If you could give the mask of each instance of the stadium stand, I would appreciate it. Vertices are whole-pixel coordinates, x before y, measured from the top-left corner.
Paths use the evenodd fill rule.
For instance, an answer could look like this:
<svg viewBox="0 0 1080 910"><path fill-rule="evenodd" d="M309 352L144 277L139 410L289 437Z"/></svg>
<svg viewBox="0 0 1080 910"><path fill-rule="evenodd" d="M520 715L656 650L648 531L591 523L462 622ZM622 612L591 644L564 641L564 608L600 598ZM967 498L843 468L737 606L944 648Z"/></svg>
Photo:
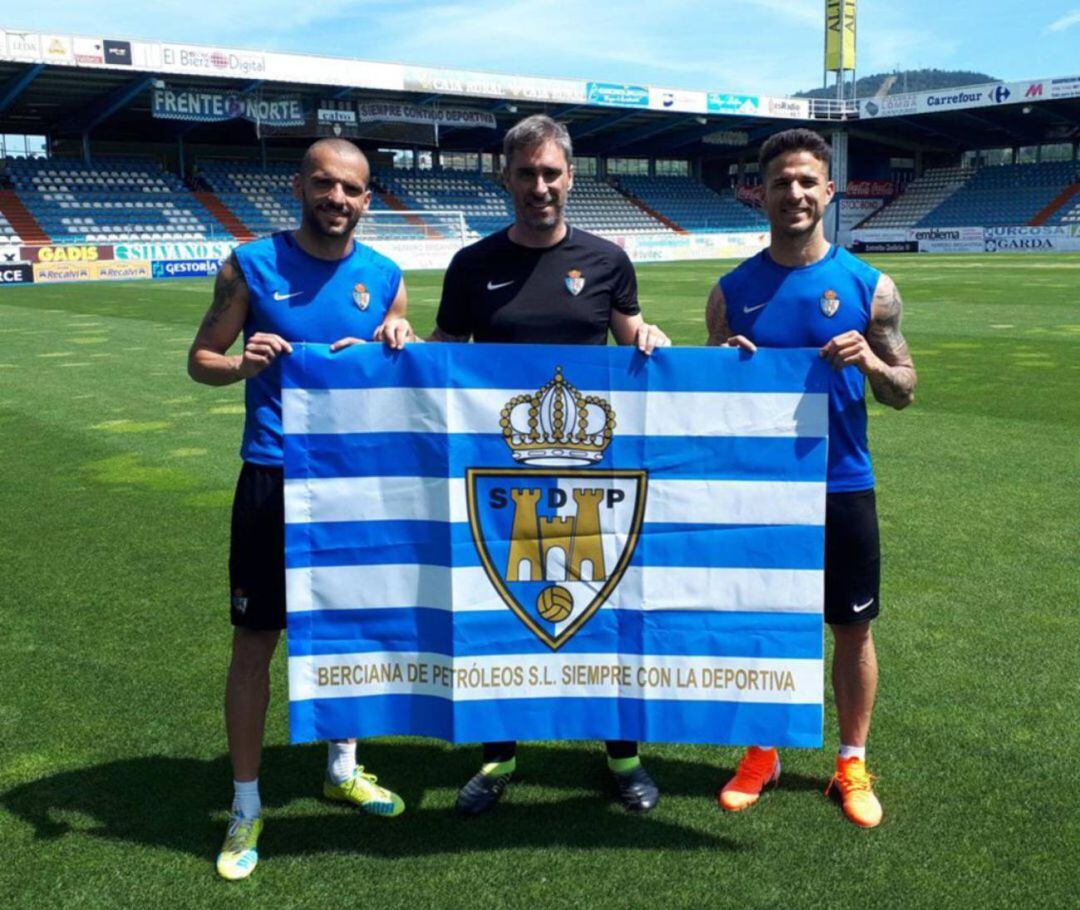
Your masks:
<svg viewBox="0 0 1080 910"><path fill-rule="evenodd" d="M767 220L758 212L742 204L731 194L721 194L688 177L663 177L621 176L616 179L616 185L668 219L684 230L693 232L757 230L767 226Z"/></svg>
<svg viewBox="0 0 1080 910"><path fill-rule="evenodd" d="M475 237L484 236L508 224L514 218L509 198L501 186L484 175L466 172L426 172L386 171L376 175L376 183L383 195L382 204L389 209L402 207L412 211L458 211L463 213L469 234Z"/></svg>
<svg viewBox="0 0 1080 910"><path fill-rule="evenodd" d="M14 228L2 212L0 212L0 245L7 244L16 244L20 242L21 238Z"/></svg>
<svg viewBox="0 0 1080 910"><path fill-rule="evenodd" d="M205 160L199 162L199 176L251 234L258 236L297 227L300 215L300 205L292 196L292 179L296 172L296 163L269 163L265 170L260 164L251 162ZM469 210L481 225L489 213L495 213L491 220L498 226L506 223L507 204L500 198L488 199L480 195L486 192L492 196L490 184L473 175L471 181L436 179L424 176L400 178L394 173L373 176L371 212L440 210L451 211ZM407 215L400 221L386 219L387 223L380 226L380 235L385 239L408 239L426 236L422 219Z"/></svg>
<svg viewBox="0 0 1080 910"><path fill-rule="evenodd" d="M290 187L296 164L210 160L199 162L199 180L210 192L191 192L172 174L161 171L150 158L98 158L91 167L72 159L9 159L6 167L16 191L0 191L0 242L112 242L138 240L195 240L257 236L296 226L300 210ZM1078 169L1074 162L1058 161L985 167L975 171L961 167L932 169L909 184L905 192L862 225L868 228L941 227L975 225L1080 224L1080 199L1074 187ZM578 177L567 204L568 219L578 227L604 234L663 232L673 229L696 232L761 230L767 223L761 214L727 193L718 193L689 177L621 176L611 183L592 177ZM461 212L471 239L489 234L513 220L512 206L496 176L478 173L386 171L373 177L373 211L403 213L399 223L387 218L379 230L385 239L447 236L436 218L417 216L416 212ZM23 221L12 224L17 209ZM44 234L30 236L37 225Z"/></svg>
<svg viewBox="0 0 1080 910"><path fill-rule="evenodd" d="M16 193L40 227L56 243L204 240L232 236L183 185L175 175L162 171L151 159L127 157L99 157L90 167L77 159L10 159L8 168Z"/></svg>
<svg viewBox="0 0 1080 910"><path fill-rule="evenodd" d="M1046 224L1080 225L1080 196L1073 195L1071 202L1062 207L1057 213L1047 220Z"/></svg>
<svg viewBox="0 0 1080 910"><path fill-rule="evenodd" d="M982 168L968 181L917 222L918 227L1027 225L1074 180L1076 166L1072 161L1055 161L1027 164L991 166Z"/></svg>
<svg viewBox="0 0 1080 910"><path fill-rule="evenodd" d="M251 162L202 160L198 162L199 175L221 201L243 224L252 234L258 236L296 227L299 220L299 204L293 199L291 185L297 168L295 163L268 163L265 169L259 164Z"/></svg>
<svg viewBox="0 0 1080 910"><path fill-rule="evenodd" d="M14 189L1 189L0 194L0 217L6 226L3 236L7 237L7 242L21 241L25 243L49 243L50 239L27 208Z"/></svg>
<svg viewBox="0 0 1080 910"><path fill-rule="evenodd" d="M973 174L973 169L961 167L929 169L921 176L908 184L905 192L868 219L862 226L866 228L908 228L913 227L964 186Z"/></svg>
<svg viewBox="0 0 1080 910"><path fill-rule="evenodd" d="M372 211L433 212L462 212L470 239L485 236L513 221L511 201L496 176L471 172L415 172L390 170L374 174ZM288 163L268 164L265 171L257 162L199 161L199 176L255 236L295 227L300 210L291 193L291 181L296 165ZM620 178L624 189L661 215L690 230L759 230L765 219L730 196L718 194L689 178ZM567 204L567 218L578 227L601 233L665 232L671 229L659 219L650 216L615 187L595 177L578 176ZM382 236L409 238L423 233L403 220L398 226L382 228Z"/></svg>
<svg viewBox="0 0 1080 910"><path fill-rule="evenodd" d="M497 177L467 172L416 173L391 171L376 174L376 184L383 196L383 204L390 208L389 199L411 211L460 211L464 215L469 235L474 238L484 236L509 224L513 219L512 203ZM567 203L567 218L573 224L586 230L603 233L667 232L667 226L646 214L610 185L593 177L577 177Z"/></svg>
<svg viewBox="0 0 1080 910"><path fill-rule="evenodd" d="M581 228L598 233L639 233L666 232L670 230L668 226L647 214L629 200L614 187L594 177L575 177L573 190L568 198L566 211L568 221Z"/></svg>

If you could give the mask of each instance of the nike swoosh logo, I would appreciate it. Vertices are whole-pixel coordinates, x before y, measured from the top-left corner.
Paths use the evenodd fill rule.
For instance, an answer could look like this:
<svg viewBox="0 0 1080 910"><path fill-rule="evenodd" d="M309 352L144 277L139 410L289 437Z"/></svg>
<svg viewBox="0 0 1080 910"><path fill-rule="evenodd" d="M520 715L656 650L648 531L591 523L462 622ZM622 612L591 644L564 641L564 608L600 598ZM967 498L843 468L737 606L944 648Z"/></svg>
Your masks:
<svg viewBox="0 0 1080 910"><path fill-rule="evenodd" d="M860 605L853 604L851 608L853 612L857 613L861 613L872 605L874 601L874 598L871 599Z"/></svg>
<svg viewBox="0 0 1080 910"><path fill-rule="evenodd" d="M289 294L283 294L275 291L273 295L273 299L278 302L286 300L299 296L306 292L302 291Z"/></svg>
<svg viewBox="0 0 1080 910"><path fill-rule="evenodd" d="M767 302L753 307L748 307L744 306L743 310L744 314L748 314L754 312L767 306Z"/></svg>
<svg viewBox="0 0 1080 910"><path fill-rule="evenodd" d="M487 291L493 291L505 287L509 286L515 283L513 280L497 284L493 284L490 280L487 284Z"/></svg>

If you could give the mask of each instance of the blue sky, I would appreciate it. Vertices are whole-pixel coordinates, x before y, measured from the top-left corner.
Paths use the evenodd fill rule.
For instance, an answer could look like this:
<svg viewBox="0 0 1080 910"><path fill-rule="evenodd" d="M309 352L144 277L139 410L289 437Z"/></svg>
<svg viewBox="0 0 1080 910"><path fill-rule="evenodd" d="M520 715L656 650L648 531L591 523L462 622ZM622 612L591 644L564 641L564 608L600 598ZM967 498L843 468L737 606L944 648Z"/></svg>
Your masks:
<svg viewBox="0 0 1080 910"><path fill-rule="evenodd" d="M654 85L664 87L784 94L820 85L824 0L661 0L641 4L630 0L546 0L479 0L475 2L395 0L234 0L97 0L86 2L38 2L6 5L0 13L0 27L104 36L151 38L428 65ZM978 70L1006 80L1080 72L1080 0L859 0L859 74L902 68L929 67Z"/></svg>

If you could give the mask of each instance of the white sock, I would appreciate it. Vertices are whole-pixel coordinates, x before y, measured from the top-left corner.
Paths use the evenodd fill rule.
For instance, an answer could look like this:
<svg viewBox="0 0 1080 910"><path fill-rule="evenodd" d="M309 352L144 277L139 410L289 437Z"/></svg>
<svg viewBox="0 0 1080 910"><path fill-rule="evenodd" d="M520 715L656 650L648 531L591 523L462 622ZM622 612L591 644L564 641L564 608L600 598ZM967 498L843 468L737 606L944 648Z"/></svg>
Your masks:
<svg viewBox="0 0 1080 910"><path fill-rule="evenodd" d="M234 798L232 806L232 813L249 819L258 818L261 814L261 801L258 786L258 779L250 781L234 781Z"/></svg>
<svg viewBox="0 0 1080 910"><path fill-rule="evenodd" d="M356 767L356 741L329 741L328 746L327 775L334 784L340 784L351 778Z"/></svg>
<svg viewBox="0 0 1080 910"><path fill-rule="evenodd" d="M841 744L838 752L840 759L848 759L854 757L859 759L865 762L866 751L865 747L859 747Z"/></svg>

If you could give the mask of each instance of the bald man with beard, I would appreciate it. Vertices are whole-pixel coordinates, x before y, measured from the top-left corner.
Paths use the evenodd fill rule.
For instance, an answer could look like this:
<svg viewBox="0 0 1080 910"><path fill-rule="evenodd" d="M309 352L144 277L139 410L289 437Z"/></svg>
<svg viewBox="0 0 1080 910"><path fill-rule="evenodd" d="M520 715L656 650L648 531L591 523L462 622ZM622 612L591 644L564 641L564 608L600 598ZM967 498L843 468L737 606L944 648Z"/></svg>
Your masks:
<svg viewBox="0 0 1080 910"><path fill-rule="evenodd" d="M232 653L226 684L225 721L234 778L234 799L225 841L216 863L219 874L229 880L246 878L256 867L262 822L258 778L269 693L269 667L286 620L284 542L284 506L280 358L290 355L294 342L329 343L334 351L365 341L381 341L398 349L409 337L405 283L397 264L354 240L354 228L370 204L370 167L362 151L344 139L321 139L307 150L292 189L301 206L301 224L297 230L280 232L238 247L219 270L211 305L198 330L189 354L188 372L195 381L215 387L245 380L245 421L241 455L243 462L233 503L229 559ZM404 802L356 763L356 741L330 742L324 797L353 805L370 814L391 818L403 812ZM243 332L244 347L238 355L226 353Z"/></svg>

